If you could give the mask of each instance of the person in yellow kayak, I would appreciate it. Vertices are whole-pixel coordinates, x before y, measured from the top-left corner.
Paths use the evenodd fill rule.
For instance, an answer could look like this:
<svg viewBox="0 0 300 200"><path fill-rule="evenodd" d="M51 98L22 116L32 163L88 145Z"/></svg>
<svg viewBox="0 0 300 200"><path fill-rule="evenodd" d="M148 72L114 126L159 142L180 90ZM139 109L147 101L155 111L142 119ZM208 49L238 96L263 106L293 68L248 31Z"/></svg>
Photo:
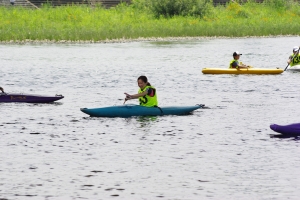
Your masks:
<svg viewBox="0 0 300 200"><path fill-rule="evenodd" d="M148 81L147 77L145 76L140 76L137 80L138 85L140 89L138 90L138 94L131 95L127 93L123 93L126 95L124 103L128 100L135 99L139 98L139 103L141 106L152 107L156 107L158 106L157 95L156 89L153 87L151 85Z"/></svg>
<svg viewBox="0 0 300 200"><path fill-rule="evenodd" d="M243 62L239 62L240 55L243 55L241 54L237 51L233 53L233 59L230 63L229 68L234 68L232 69L237 68L235 69L244 68L251 68L251 67L244 64L241 63Z"/></svg>
<svg viewBox="0 0 300 200"><path fill-rule="evenodd" d="M300 65L300 61L299 48L300 47L297 46L293 47L293 53L289 58L287 62L290 66L291 67L298 65Z"/></svg>

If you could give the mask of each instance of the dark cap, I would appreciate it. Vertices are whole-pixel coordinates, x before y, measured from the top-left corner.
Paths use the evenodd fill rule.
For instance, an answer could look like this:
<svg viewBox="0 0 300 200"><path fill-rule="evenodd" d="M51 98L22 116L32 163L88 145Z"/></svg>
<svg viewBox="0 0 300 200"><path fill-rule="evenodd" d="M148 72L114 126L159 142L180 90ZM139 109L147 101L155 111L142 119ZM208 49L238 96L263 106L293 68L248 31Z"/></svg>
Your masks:
<svg viewBox="0 0 300 200"><path fill-rule="evenodd" d="M243 54L241 54L237 51L233 53L233 56L241 55Z"/></svg>

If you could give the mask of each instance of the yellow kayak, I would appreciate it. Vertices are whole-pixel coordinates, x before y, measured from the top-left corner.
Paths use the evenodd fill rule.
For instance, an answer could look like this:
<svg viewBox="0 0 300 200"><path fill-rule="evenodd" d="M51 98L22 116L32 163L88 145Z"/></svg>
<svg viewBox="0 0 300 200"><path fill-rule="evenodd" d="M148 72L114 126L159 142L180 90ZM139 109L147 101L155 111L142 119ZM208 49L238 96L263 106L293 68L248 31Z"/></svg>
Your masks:
<svg viewBox="0 0 300 200"><path fill-rule="evenodd" d="M203 68L202 71L203 74L280 74L285 70L277 68L273 69L261 68L246 68L239 69L221 68Z"/></svg>

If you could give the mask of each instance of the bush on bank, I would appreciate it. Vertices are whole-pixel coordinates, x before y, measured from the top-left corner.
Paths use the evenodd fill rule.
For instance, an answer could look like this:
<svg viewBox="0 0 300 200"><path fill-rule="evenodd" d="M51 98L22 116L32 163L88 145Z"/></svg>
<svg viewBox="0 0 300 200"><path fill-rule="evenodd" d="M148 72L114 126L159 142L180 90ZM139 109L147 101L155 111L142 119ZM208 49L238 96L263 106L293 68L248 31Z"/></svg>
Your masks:
<svg viewBox="0 0 300 200"><path fill-rule="evenodd" d="M159 17L162 16L167 17L171 17L176 15L181 16L189 16L202 17L206 14L207 14L212 5L212 0L148 0L147 2L149 5L151 10L155 17Z"/></svg>
<svg viewBox="0 0 300 200"><path fill-rule="evenodd" d="M206 11L193 11L195 0L173 0L180 2L186 1L190 5L183 7L171 5L171 8L166 9L169 4L158 4L158 2L168 2L164 0L134 0L131 5L122 4L114 8L106 9L100 6L93 7L83 6L62 6L53 8L47 5L38 10L27 9L18 7L0 7L0 41L21 40L42 40L46 39L51 40L68 40L75 41L80 40L99 41L109 39L133 39L141 37L175 37L224 36L231 37L254 36L283 35L298 35L300 28L300 8L299 4L289 0L267 0L262 4L254 3L252 0L242 4L237 0L226 5L213 7L211 2L207 1L202 1ZM165 9L157 9L158 5L160 5ZM157 12L162 10L162 13Z"/></svg>

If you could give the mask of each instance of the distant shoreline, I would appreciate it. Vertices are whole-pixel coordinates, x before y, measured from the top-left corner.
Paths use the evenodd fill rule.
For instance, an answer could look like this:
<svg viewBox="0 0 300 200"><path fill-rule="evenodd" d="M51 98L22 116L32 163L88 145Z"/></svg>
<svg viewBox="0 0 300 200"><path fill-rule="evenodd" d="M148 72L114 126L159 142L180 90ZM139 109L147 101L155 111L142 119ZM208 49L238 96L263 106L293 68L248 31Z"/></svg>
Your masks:
<svg viewBox="0 0 300 200"><path fill-rule="evenodd" d="M218 38L224 38L228 39L237 38L261 38L280 37L299 36L300 23L299 4L276 4L272 3L266 4L258 4L251 2L241 5L237 3L231 3L225 6L208 6L209 9L201 17L196 15L175 15L171 17L162 16L158 17L146 7L137 2L129 6L125 5L121 5L111 9L104 9L100 7L95 8L75 5L58 7L43 7L39 10L30 10L16 7L8 9L0 6L0 16L1 20L0 27L0 44L80 44L103 43L123 43L147 41L153 42L158 41L207 40Z"/></svg>
<svg viewBox="0 0 300 200"><path fill-rule="evenodd" d="M128 39L124 38L118 39L110 39L97 41L85 40L74 41L68 40L61 40L57 41L53 40L24 40L20 41L16 40L16 41L12 40L8 41L0 41L0 44L87 44L108 43L121 43L142 42L151 42L170 41L174 41L195 40L201 40L205 39L209 40L214 39L235 39L256 38L269 38L290 37L300 37L300 35L269 35L267 36L255 36L233 37L217 36L211 37L160 37L154 37L144 38L142 37L134 39Z"/></svg>

